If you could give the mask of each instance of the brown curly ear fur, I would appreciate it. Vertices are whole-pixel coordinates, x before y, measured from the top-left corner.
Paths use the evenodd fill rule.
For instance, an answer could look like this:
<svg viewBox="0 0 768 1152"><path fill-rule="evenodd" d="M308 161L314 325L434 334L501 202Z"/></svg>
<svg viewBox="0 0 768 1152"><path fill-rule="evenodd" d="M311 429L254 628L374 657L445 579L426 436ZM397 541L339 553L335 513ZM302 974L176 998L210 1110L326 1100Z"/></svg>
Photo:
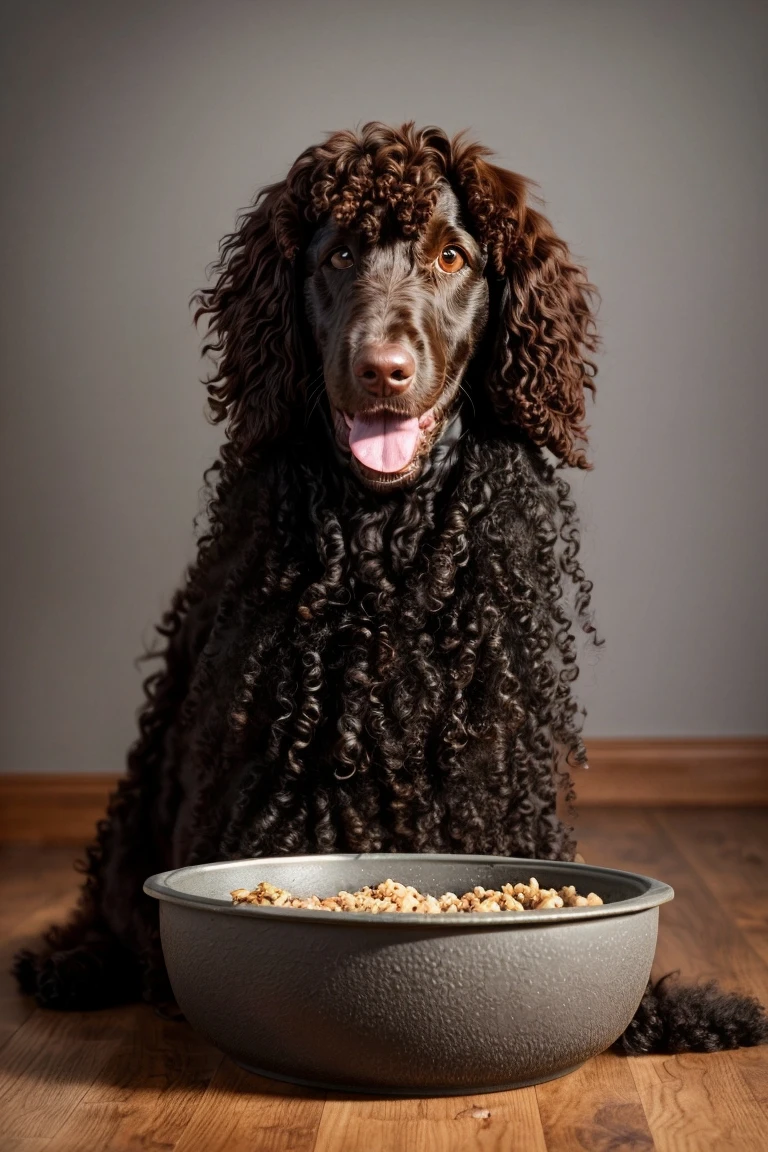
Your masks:
<svg viewBox="0 0 768 1152"><path fill-rule="evenodd" d="M595 364L586 357L598 347L593 314L597 296L583 269L572 261L567 245L557 236L548 220L528 203L530 183L521 176L474 157L474 171L469 188L468 205L473 215L490 213L489 230L500 238L491 253L495 270L506 279L497 353L487 384L496 412L503 420L521 426L535 444L548 448L564 463L589 469L583 446L586 439L585 390L594 391Z"/></svg>
<svg viewBox="0 0 768 1152"><path fill-rule="evenodd" d="M213 287L196 292L190 302L198 305L193 321L208 315L208 327L203 352L217 356L217 372L206 381L211 419L218 423L228 418L227 433L241 451L285 433L302 405L306 380L297 323L293 258L299 245L301 224L296 203L286 180L262 189L252 207L240 214L236 230L222 239L213 271L218 275Z"/></svg>

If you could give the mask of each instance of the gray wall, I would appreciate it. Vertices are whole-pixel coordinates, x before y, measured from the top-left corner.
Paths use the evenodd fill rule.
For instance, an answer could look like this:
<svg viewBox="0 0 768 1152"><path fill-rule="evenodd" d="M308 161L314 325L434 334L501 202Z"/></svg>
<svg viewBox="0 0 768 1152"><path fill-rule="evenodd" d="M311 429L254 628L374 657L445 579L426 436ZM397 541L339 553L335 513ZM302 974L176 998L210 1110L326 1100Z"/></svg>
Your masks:
<svg viewBox="0 0 768 1152"><path fill-rule="evenodd" d="M766 731L765 490L765 87L761 75L768 6L762 3L649 0L418 2L201 0L68 3L8 5L4 17L2 324L3 342L2 502L3 710L0 719L0 767L6 771L117 771L133 732L140 677L132 662L190 558L202 470L214 454L219 434L204 422L198 340L186 304L236 213L262 184L279 178L299 152L329 130L374 118L472 128L507 164L539 181L555 223L590 269L603 294L600 390L592 421L596 472L577 482L585 527L585 551L607 647L580 680L593 735L755 734Z"/></svg>

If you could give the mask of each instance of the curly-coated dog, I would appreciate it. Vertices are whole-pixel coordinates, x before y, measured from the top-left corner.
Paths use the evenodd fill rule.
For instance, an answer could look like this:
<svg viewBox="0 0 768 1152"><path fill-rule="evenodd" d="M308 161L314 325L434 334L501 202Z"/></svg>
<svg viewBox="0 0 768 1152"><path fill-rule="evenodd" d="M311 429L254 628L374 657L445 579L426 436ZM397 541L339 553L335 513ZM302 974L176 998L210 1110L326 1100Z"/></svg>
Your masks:
<svg viewBox="0 0 768 1152"><path fill-rule="evenodd" d="M241 856L342 851L454 852L572 860L576 842L557 809L558 792L572 800L569 771L585 761L574 695L578 630L595 642L589 611L591 586L578 559L579 535L563 464L585 468L585 393L593 389L594 292L583 271L531 201L527 180L492 163L488 148L437 129L372 123L357 131L339 131L301 154L284 180L263 190L222 243L213 286L196 294L197 319L205 316L217 371L207 384L212 417L226 423L227 437L210 479L208 521L197 555L158 630L166 641L159 670L148 678L138 740L88 857L80 909L68 925L50 930L42 950L17 957L19 983L46 1007L91 1008L138 996L158 1002L170 997L158 936L157 903L141 894L146 875L175 866ZM629 1051L711 1049L761 1042L768 1034L758 1003L712 988L687 989L665 983L650 989L622 1042Z"/></svg>

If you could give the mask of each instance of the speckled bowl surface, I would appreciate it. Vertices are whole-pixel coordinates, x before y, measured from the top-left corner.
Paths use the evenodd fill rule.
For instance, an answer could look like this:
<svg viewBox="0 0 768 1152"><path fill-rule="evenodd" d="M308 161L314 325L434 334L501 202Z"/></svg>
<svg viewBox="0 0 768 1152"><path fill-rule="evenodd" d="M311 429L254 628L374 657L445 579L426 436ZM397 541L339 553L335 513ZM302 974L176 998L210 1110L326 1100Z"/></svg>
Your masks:
<svg viewBox="0 0 768 1152"><path fill-rule="evenodd" d="M263 858L181 868L148 878L144 891L159 900L162 945L175 997L191 1025L241 1064L264 1075L311 1086L367 1093L431 1095L490 1091L531 1084L563 1075L611 1045L626 1028L640 1001L650 973L656 943L659 905L674 897L670 886L642 875L586 865L500 857L389 853ZM232 904L229 891L268 881L299 896L327 896L392 879L435 895L528 880L533 875L544 888L574 884L580 893L597 892L604 905L539 911L452 915L343 913Z"/></svg>

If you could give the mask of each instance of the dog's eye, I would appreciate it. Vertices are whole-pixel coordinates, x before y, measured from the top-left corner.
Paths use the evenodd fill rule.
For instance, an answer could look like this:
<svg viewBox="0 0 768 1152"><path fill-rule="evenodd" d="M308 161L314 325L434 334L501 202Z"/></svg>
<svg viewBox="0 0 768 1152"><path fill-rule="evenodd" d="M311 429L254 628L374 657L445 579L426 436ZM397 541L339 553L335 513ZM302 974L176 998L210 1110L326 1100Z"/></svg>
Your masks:
<svg viewBox="0 0 768 1152"><path fill-rule="evenodd" d="M466 257L462 250L457 246L451 245L443 249L437 261L438 265L443 272L450 273L454 273L459 271L464 267L467 262Z"/></svg>
<svg viewBox="0 0 768 1152"><path fill-rule="evenodd" d="M328 262L335 268L339 270L344 270L353 266L354 262L351 252L346 246L335 250L328 259Z"/></svg>

